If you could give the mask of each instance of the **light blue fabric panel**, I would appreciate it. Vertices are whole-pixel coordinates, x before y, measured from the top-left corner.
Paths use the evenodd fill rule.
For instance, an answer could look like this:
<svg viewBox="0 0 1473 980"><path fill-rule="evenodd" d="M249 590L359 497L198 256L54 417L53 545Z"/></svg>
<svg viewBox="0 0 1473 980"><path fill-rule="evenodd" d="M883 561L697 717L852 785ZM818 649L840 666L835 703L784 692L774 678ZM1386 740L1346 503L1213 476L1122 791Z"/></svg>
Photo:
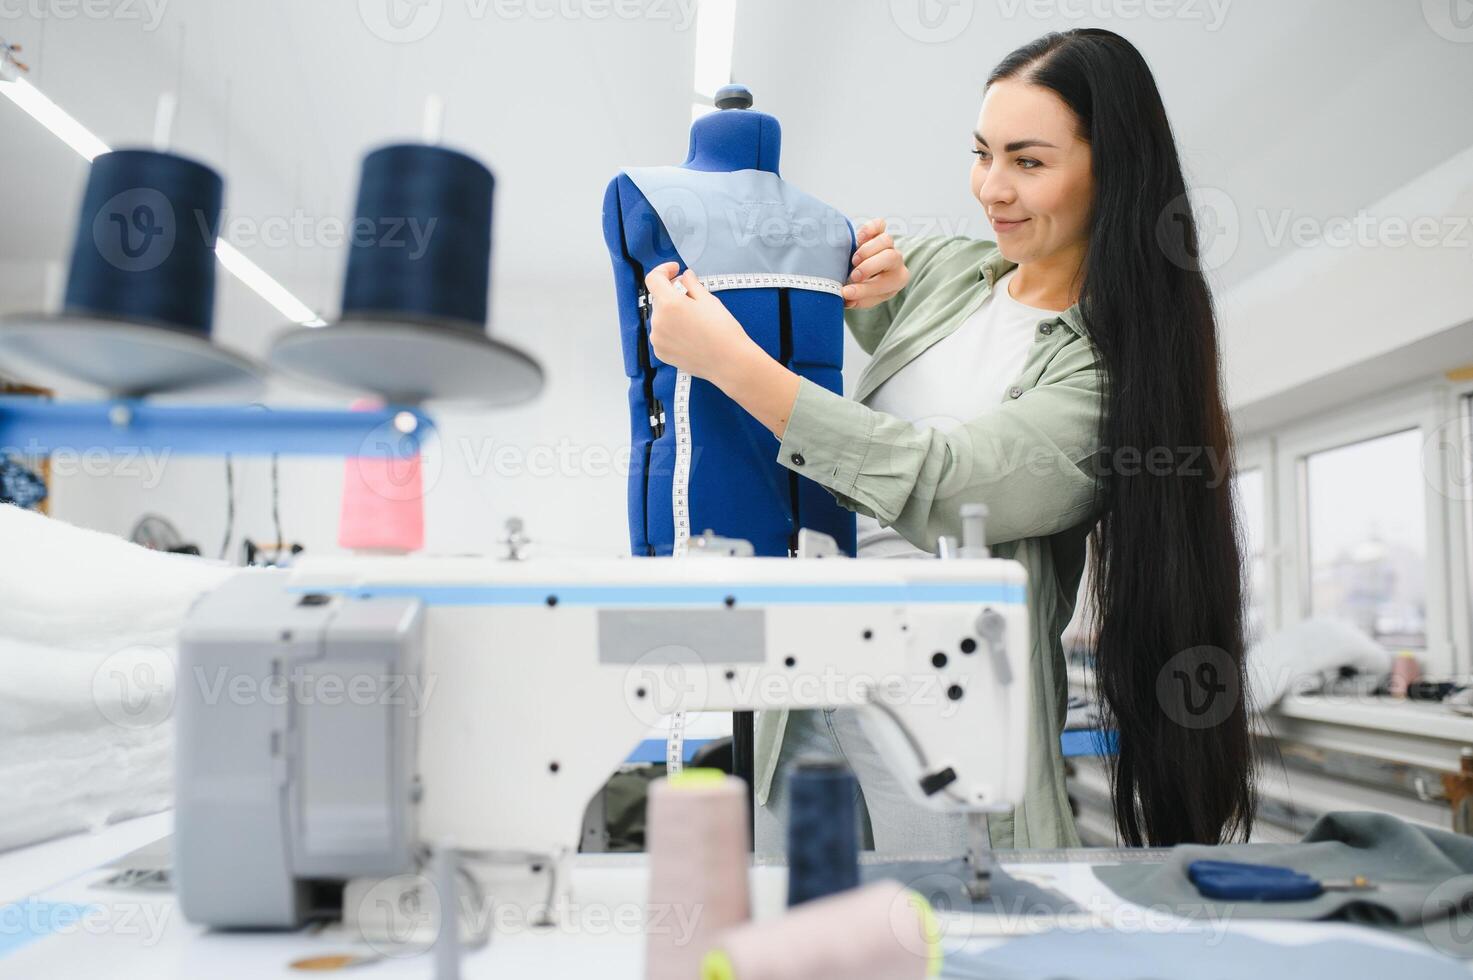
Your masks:
<svg viewBox="0 0 1473 980"><path fill-rule="evenodd" d="M1299 945L1277 944L1233 933L1069 932L1062 931L1012 940L987 951L949 953L940 976L945 980L1055 980L1068 977L1101 980L1264 980L1275 976L1301 980L1467 980L1468 974L1457 961L1437 954L1402 951L1354 941L1325 941Z"/></svg>
<svg viewBox="0 0 1473 980"><path fill-rule="evenodd" d="M844 283L849 277L854 233L846 216L767 171L750 169L725 172L707 172L667 166L623 170L655 209L682 260L701 277L728 274L771 273L818 277Z"/></svg>

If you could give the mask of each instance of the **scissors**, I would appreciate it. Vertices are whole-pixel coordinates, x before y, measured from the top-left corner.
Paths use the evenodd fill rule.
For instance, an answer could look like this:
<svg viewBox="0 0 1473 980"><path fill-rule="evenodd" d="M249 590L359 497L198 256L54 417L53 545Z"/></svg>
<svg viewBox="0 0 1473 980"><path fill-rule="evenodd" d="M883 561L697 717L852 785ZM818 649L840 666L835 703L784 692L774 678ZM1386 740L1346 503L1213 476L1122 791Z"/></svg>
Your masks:
<svg viewBox="0 0 1473 980"><path fill-rule="evenodd" d="M1218 899L1259 901L1300 901L1315 898L1327 891L1364 891L1377 887L1361 875L1344 882L1323 882L1309 875L1279 866L1205 860L1198 860L1188 864L1188 877L1203 896Z"/></svg>

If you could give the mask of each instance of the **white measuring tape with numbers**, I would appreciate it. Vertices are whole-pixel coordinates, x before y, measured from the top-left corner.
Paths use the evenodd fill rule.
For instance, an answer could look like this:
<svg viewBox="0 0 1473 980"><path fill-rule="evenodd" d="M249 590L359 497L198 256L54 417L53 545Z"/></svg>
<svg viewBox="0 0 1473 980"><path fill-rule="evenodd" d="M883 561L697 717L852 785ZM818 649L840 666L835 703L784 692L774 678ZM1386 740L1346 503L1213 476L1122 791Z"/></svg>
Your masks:
<svg viewBox="0 0 1473 980"><path fill-rule="evenodd" d="M673 558L687 555L692 531L689 484L693 453L693 438L689 407L692 379L686 371L678 369L674 397L675 459L672 483L672 510L674 526ZM825 278L781 273L716 274L697 278L707 290L713 292L737 289L776 288L801 289L842 295L843 283ZM683 770L683 755L685 712L677 711L671 715L671 727L666 739L667 774Z"/></svg>

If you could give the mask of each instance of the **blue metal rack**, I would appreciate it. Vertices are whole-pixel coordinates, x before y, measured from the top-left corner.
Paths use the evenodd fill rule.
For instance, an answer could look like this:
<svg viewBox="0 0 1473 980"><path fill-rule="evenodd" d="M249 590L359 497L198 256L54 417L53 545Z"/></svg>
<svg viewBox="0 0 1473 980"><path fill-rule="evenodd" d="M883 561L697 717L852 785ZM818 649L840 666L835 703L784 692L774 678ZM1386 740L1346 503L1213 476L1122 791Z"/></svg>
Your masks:
<svg viewBox="0 0 1473 980"><path fill-rule="evenodd" d="M401 458L414 456L435 431L433 420L415 408L391 406L363 411L271 408L263 405L174 405L134 399L79 402L60 402L25 396L0 396L0 451L26 455L46 455L62 450L118 453L148 450L185 455L281 455Z"/></svg>

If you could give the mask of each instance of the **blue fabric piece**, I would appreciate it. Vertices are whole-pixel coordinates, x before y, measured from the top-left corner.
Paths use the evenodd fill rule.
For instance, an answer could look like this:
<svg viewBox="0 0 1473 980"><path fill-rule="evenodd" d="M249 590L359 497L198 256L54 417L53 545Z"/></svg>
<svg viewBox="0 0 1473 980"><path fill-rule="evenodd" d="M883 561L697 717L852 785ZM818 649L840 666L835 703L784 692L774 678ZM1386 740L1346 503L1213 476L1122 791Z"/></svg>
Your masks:
<svg viewBox="0 0 1473 980"><path fill-rule="evenodd" d="M610 251L619 310L623 368L630 382L631 452L628 505L631 551L637 555L670 555L675 537L671 492L675 470L675 368L659 361L648 345L646 320L637 303L646 273L671 260L702 275L774 272L845 281L853 248L853 229L842 214L783 182L776 173L781 131L773 117L745 110L725 110L702 117L692 126L690 156L680 167L639 168L623 172L610 182L604 198L603 231ZM821 487L788 472L775 461L779 441L745 411L704 380L691 379L690 414L693 451L689 488L692 535L706 531L750 541L758 555L787 556L801 527L832 535L846 553L855 554L854 516ZM808 289L723 289L717 295L762 349L800 374L833 391L842 392L843 308L841 297ZM652 430L649 418L663 414L665 424Z"/></svg>
<svg viewBox="0 0 1473 980"><path fill-rule="evenodd" d="M1296 980L1384 980L1401 977L1423 980L1466 980L1468 975L1456 961L1439 955L1397 950L1349 940L1295 945L1273 943L1238 934L1213 932L1170 933L1098 931L1084 932L1057 931L1013 940L982 952L955 952L947 954L941 975L946 980L1055 980L1062 977L1087 977L1093 980L1177 980L1262 980L1267 977L1292 977Z"/></svg>
<svg viewBox="0 0 1473 980"><path fill-rule="evenodd" d="M0 503L11 504L24 508L33 508L46 499L48 494L46 485L39 477L15 461L4 457L0 457Z"/></svg>
<svg viewBox="0 0 1473 980"><path fill-rule="evenodd" d="M48 902L27 899L0 906L0 959L13 953L25 945L58 932L80 931L83 927L82 919L99 906L68 903Z"/></svg>

